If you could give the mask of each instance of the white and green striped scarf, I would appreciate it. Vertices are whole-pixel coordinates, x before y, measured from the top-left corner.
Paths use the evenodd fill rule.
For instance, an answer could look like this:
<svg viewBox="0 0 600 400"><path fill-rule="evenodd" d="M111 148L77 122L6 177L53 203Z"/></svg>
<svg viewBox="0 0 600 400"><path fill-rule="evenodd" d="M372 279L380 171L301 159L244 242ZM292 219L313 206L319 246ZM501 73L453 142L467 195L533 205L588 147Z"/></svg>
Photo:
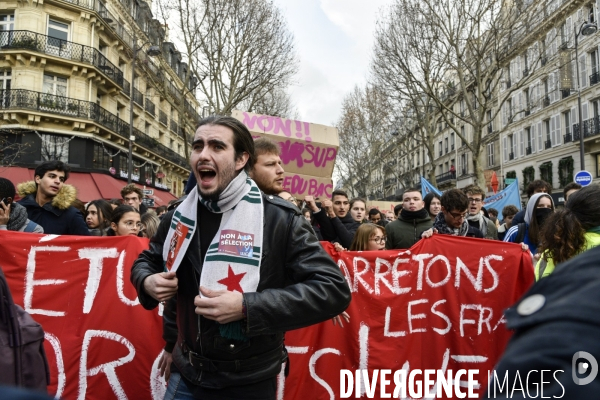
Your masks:
<svg viewBox="0 0 600 400"><path fill-rule="evenodd" d="M187 250L196 229L198 200L212 213L223 213L219 229L212 241L205 256L200 279L200 286L213 290L225 290L243 292L255 292L259 284L263 237L263 218L264 212L261 191L243 170L230 183L220 196L218 202L202 199L196 186L185 200L179 205L173 216L170 228L163 246L163 257L168 271L176 271ZM239 338L235 333L233 338Z"/></svg>

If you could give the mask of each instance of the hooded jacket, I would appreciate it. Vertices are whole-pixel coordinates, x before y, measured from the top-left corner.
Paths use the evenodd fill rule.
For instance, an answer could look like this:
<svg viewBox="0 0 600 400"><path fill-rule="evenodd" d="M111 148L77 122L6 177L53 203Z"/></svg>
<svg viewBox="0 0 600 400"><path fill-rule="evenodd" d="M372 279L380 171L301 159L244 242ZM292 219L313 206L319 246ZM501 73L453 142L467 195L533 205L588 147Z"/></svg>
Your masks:
<svg viewBox="0 0 600 400"><path fill-rule="evenodd" d="M46 234L69 235L75 235L88 236L89 232L88 228L80 211L72 206L77 196L76 188L71 185L63 184L56 196L51 201L41 206L36 202L35 197L37 190L37 186L34 181L28 181L17 185L17 192L23 199L17 202L26 208L29 219L42 226Z"/></svg>

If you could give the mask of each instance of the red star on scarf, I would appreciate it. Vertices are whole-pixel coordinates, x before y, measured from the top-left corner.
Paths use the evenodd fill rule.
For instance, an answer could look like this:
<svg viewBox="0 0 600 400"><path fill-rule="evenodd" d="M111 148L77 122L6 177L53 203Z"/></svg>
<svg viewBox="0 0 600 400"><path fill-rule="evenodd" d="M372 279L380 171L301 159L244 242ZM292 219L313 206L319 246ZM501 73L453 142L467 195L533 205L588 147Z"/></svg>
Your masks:
<svg viewBox="0 0 600 400"><path fill-rule="evenodd" d="M228 291L237 291L243 294L243 290L240 284L241 279L245 276L246 272L241 273L239 274L235 274L231 266L229 264L228 272L228 276L216 282L228 287L227 288Z"/></svg>

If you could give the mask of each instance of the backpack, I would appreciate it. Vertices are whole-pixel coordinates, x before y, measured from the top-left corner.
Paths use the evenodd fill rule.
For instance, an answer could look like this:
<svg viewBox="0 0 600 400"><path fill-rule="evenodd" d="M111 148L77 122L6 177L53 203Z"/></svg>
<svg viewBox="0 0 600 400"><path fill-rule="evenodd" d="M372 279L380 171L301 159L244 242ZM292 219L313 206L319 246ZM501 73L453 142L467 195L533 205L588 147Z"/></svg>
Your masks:
<svg viewBox="0 0 600 400"><path fill-rule="evenodd" d="M49 369L44 347L44 332L40 324L34 321L32 317L18 305L14 304L4 273L0 268L0 372L0 385L17 386L47 392L47 386L50 381Z"/></svg>
<svg viewBox="0 0 600 400"><path fill-rule="evenodd" d="M520 244L521 243L522 243L525 237L526 228L526 224L523 222L524 223L519 223L518 226L517 234L515 237L514 243Z"/></svg>

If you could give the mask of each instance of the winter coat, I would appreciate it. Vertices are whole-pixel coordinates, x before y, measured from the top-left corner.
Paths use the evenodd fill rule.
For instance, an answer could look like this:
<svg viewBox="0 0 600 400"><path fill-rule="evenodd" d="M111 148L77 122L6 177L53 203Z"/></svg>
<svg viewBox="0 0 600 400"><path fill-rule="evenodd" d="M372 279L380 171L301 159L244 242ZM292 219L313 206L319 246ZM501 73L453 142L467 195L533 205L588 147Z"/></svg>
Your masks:
<svg viewBox="0 0 600 400"><path fill-rule="evenodd" d="M18 203L27 208L28 218L43 227L44 233L48 234L89 236L89 230L80 211L74 207L72 205L76 198L77 194L75 187L71 185L63 184L56 196L42 207L36 202L35 197L37 190L37 186L34 181L28 181L17 185L17 193L23 198Z"/></svg>
<svg viewBox="0 0 600 400"><path fill-rule="evenodd" d="M176 318L178 331L177 342L173 349L173 362L180 373L191 383L206 388L219 388L251 384L275 377L280 373L282 361L286 358L284 350L284 332L314 324L336 316L346 309L351 299L350 289L339 268L318 242L308 223L295 206L288 203L263 194L264 216L264 232L259 284L256 292L243 293L247 316L242 328L249 341L238 341L221 337L217 323L195 313L194 299L198 294L198 276L204 263L200 256L200 226L193 234L190 245L177 270L178 283L176 317L170 311L165 314L166 320ZM161 222L157 232L151 240L149 250L142 252L132 267L131 281L136 288L139 300L145 309L154 309L159 302L147 294L144 288L144 281L148 276L164 271L163 245L169 229L174 211L170 211ZM164 330L165 339L168 343L174 340L174 330ZM239 366L233 371L231 364Z"/></svg>
<svg viewBox="0 0 600 400"><path fill-rule="evenodd" d="M421 234L433 226L433 222L429 216L425 218L418 218L411 220L404 220L400 213L398 219L389 223L385 228L387 237L386 244L386 249L407 249L411 247L421 239Z"/></svg>
<svg viewBox="0 0 600 400"><path fill-rule="evenodd" d="M323 240L328 241L333 243L338 242L345 248L349 248L351 245L355 234L360 225L360 223L354 220L348 212L345 217L339 218L340 217L329 218L324 210L320 210L319 212L313 213L314 218L319 224Z"/></svg>

